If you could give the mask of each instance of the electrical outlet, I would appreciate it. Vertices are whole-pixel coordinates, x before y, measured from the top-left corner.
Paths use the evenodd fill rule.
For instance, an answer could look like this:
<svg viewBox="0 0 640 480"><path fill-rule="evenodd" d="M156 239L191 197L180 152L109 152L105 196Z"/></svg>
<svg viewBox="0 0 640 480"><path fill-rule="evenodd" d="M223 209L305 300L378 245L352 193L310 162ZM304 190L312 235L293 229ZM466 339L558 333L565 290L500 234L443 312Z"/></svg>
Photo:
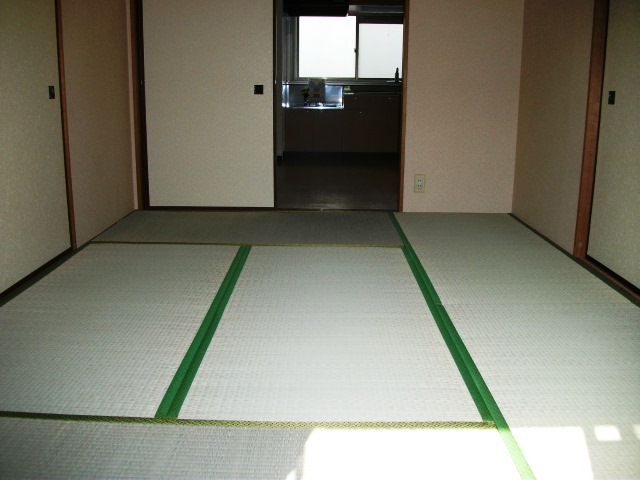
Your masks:
<svg viewBox="0 0 640 480"><path fill-rule="evenodd" d="M417 193L424 193L425 191L425 175L423 174L415 174L414 177L414 192Z"/></svg>

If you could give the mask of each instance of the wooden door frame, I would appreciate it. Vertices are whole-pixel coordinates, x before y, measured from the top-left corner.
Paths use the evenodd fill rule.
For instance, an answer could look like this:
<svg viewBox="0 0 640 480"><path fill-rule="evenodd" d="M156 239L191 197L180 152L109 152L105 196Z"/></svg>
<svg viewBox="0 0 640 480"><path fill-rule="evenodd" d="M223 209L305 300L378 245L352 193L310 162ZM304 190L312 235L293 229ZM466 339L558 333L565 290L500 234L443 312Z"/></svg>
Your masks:
<svg viewBox="0 0 640 480"><path fill-rule="evenodd" d="M412 0L405 0L404 5L403 44L403 52L402 93L401 114L400 137L400 160L398 212L404 212L404 187L405 165L405 149L406 127L407 97L408 57L409 33L410 4Z"/></svg>
<svg viewBox="0 0 640 480"><path fill-rule="evenodd" d="M137 196L138 209L145 210L150 208L148 168L147 139L146 100L145 85L144 54L143 4L141 0L130 0L130 16L132 68L132 77L131 82L133 97L134 136L135 140L134 153L135 157Z"/></svg>
<svg viewBox="0 0 640 480"><path fill-rule="evenodd" d="M65 174L67 205L69 229L70 245L72 250L76 250L78 247L77 243L74 204L70 158L68 119L64 57L62 10L61 0L55 0L56 34L58 61L59 91L63 142L63 151Z"/></svg>
<svg viewBox="0 0 640 480"><path fill-rule="evenodd" d="M605 60L609 5L609 0L594 0L594 9L588 94L582 165L573 255L583 260L587 258L587 251L594 187L598 145Z"/></svg>

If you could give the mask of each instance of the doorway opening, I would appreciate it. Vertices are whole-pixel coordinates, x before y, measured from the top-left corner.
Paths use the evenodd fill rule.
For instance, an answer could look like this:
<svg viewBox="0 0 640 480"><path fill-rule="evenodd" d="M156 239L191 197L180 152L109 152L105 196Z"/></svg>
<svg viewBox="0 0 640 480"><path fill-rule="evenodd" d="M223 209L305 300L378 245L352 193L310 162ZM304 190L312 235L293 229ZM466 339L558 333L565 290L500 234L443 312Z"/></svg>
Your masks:
<svg viewBox="0 0 640 480"><path fill-rule="evenodd" d="M385 6L366 5L367 1L350 3L348 15L337 16L315 12L311 16L300 12L294 0L284 0L283 4L276 3L275 22L276 87L274 96L275 126L275 205L277 209L320 210L371 210L396 211L401 208L401 150L405 9L403 0L387 1Z"/></svg>

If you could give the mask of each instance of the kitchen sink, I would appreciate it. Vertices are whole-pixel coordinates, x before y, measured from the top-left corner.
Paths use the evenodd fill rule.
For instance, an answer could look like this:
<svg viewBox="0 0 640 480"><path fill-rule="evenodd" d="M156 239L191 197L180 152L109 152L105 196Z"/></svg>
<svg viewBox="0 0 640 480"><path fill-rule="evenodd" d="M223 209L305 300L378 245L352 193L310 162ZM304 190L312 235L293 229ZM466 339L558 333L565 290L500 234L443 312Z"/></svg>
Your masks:
<svg viewBox="0 0 640 480"><path fill-rule="evenodd" d="M297 108L320 109L343 109L343 103L330 102L324 103L320 102L316 103L308 102L307 103L297 104L289 104L287 108Z"/></svg>

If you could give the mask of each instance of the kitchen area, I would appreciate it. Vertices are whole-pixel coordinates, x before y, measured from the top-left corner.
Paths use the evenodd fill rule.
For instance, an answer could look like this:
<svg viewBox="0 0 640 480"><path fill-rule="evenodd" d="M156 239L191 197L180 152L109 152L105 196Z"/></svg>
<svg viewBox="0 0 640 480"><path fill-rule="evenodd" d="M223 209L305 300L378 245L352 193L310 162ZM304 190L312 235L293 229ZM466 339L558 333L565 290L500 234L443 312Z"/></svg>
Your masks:
<svg viewBox="0 0 640 480"><path fill-rule="evenodd" d="M404 2L396 0L353 0L349 2L342 0L283 0L281 14L276 10L276 84L274 104L276 115L276 207L280 209L323 210L374 210L393 211L399 209L402 106L402 67L404 36Z"/></svg>

